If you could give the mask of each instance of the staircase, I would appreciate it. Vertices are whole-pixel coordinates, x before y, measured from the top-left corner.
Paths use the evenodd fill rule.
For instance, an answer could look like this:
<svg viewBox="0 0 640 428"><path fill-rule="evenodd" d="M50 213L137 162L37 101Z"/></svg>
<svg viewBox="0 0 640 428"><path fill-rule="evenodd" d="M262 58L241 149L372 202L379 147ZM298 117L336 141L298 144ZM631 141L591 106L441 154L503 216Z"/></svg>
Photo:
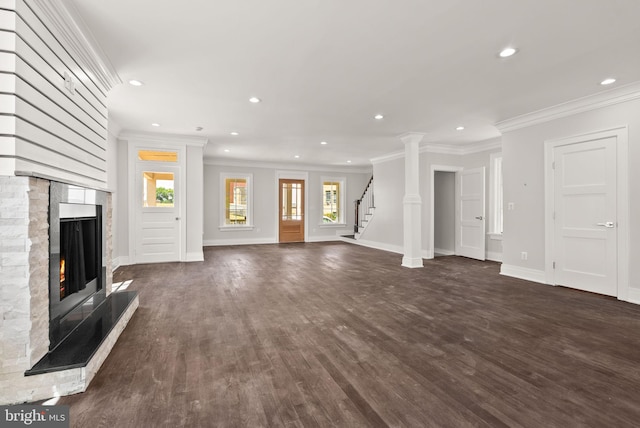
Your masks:
<svg viewBox="0 0 640 428"><path fill-rule="evenodd" d="M358 240L367 227L374 215L375 209L374 200L374 196L373 175L367 185L363 193L361 198L355 201L355 215L356 223L354 226L354 238Z"/></svg>

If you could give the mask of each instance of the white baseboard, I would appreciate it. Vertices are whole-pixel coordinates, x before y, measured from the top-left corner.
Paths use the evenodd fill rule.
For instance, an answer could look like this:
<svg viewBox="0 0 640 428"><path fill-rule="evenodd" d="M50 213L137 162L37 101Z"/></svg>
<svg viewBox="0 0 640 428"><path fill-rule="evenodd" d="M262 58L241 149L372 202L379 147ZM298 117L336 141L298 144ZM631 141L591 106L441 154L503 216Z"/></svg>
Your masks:
<svg viewBox="0 0 640 428"><path fill-rule="evenodd" d="M486 259L492 261L498 262L502 262L502 256L503 256L502 252L497 252L487 251L486 254Z"/></svg>
<svg viewBox="0 0 640 428"><path fill-rule="evenodd" d="M224 239L204 240L203 244L206 248L206 246L218 246L241 245L247 245L268 244L272 244L277 243L276 238L262 238L240 239Z"/></svg>
<svg viewBox="0 0 640 428"><path fill-rule="evenodd" d="M521 267L512 265L502 264L501 267L500 274L503 275L517 278L539 283L546 284L546 278L545 271L528 268Z"/></svg>
<svg viewBox="0 0 640 428"><path fill-rule="evenodd" d="M400 254L404 254L404 248L401 246L391 245L373 241L369 241L360 239L356 240L348 240L347 242L363 246L380 250L387 251Z"/></svg>
<svg viewBox="0 0 640 428"><path fill-rule="evenodd" d="M640 289L634 288L628 288L628 292L627 299L624 301L630 302L628 303L640 304Z"/></svg>
<svg viewBox="0 0 640 428"><path fill-rule="evenodd" d="M448 250L439 248L435 248L434 251L435 254L439 254L447 256L454 255L455 255L455 252L451 250Z"/></svg>
<svg viewBox="0 0 640 428"><path fill-rule="evenodd" d="M114 271L118 268L122 266L125 266L130 265L129 258L128 256L119 256L121 257L117 257L113 258L112 263L112 271Z"/></svg>
<svg viewBox="0 0 640 428"><path fill-rule="evenodd" d="M204 258L203 251L198 251L200 252L191 252L186 254L185 262L195 262L204 261Z"/></svg>
<svg viewBox="0 0 640 428"><path fill-rule="evenodd" d="M306 242L321 242L340 241L341 239L340 235L335 235L333 236L319 236L309 237Z"/></svg>

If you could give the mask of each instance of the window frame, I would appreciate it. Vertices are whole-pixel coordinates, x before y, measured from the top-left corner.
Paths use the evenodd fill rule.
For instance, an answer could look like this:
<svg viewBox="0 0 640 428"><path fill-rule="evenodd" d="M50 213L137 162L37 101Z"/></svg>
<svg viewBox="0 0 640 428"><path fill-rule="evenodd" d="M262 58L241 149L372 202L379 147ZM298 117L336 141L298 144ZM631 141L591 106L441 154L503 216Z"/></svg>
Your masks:
<svg viewBox="0 0 640 428"><path fill-rule="evenodd" d="M489 204L490 208L489 213L489 229L488 234L491 239L498 240L502 240L504 225L504 202L503 169L503 159L502 152L490 153L490 187Z"/></svg>
<svg viewBox="0 0 640 428"><path fill-rule="evenodd" d="M320 218L319 227L323 228L342 227L346 227L346 212L345 208L346 202L346 189L347 181L346 177L326 176L322 176L320 180ZM334 223L324 223L323 220L324 214L325 196L324 187L325 183L338 183L339 185L338 194L336 200L338 207L338 220Z"/></svg>
<svg viewBox="0 0 640 428"><path fill-rule="evenodd" d="M253 174L249 173L238 173L220 172L220 187L219 203L220 207L219 214L220 215L219 226L219 231L249 231L254 229L253 218ZM245 180L246 184L246 202L247 206L246 211L246 224L226 224L226 183L227 179Z"/></svg>

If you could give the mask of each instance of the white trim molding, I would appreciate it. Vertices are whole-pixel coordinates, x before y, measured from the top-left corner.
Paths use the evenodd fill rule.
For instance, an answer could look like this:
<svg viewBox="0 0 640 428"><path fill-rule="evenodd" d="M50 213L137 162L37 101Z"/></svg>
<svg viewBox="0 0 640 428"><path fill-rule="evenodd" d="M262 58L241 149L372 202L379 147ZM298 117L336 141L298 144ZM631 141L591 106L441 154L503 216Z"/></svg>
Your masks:
<svg viewBox="0 0 640 428"><path fill-rule="evenodd" d="M302 168L307 171L333 173L371 173L373 168L369 167L350 167L326 165L302 164L297 162L290 164L283 162L264 162L247 160L233 159L225 159L205 157L204 164L207 165L229 167L246 167L270 169L283 170L294 170L298 171Z"/></svg>
<svg viewBox="0 0 640 428"><path fill-rule="evenodd" d="M204 240L202 244L206 247L211 246L221 246L244 245L254 245L269 244L273 244L277 243L276 238L272 237L265 238L253 238L231 239L222 239Z"/></svg>
<svg viewBox="0 0 640 428"><path fill-rule="evenodd" d="M565 117L633 100L640 98L640 82L635 82L620 87L553 106L509 119L498 122L496 126L501 133L508 132Z"/></svg>
<svg viewBox="0 0 640 428"><path fill-rule="evenodd" d="M420 146L419 153L445 154L462 156L486 151L501 150L502 146L502 139L499 137L473 143L465 144L443 143L430 143ZM403 151L388 154L369 159L373 165L405 158L405 153Z"/></svg>
<svg viewBox="0 0 640 428"><path fill-rule="evenodd" d="M351 243L353 244L375 249L395 253L402 255L404 252L404 247L402 246L395 245L365 240L360 239L356 240L347 238L340 239L345 242Z"/></svg>
<svg viewBox="0 0 640 428"><path fill-rule="evenodd" d="M433 258L434 252L439 252L434 249L435 245L435 172L450 172L457 173L463 170L464 168L460 166L444 165L440 165L432 164L430 167L430 188L429 192L430 202L430 211L429 236L428 248L427 250L432 256L428 258ZM454 200L457 201L459 196L459 190L457 184L454 187ZM456 221L454 226L455 230L455 236L458 235L459 224L456 215ZM455 254L454 250L453 254Z"/></svg>
<svg viewBox="0 0 640 428"><path fill-rule="evenodd" d="M185 262L197 262L204 261L204 255L203 251L198 251L194 252L187 252L185 259Z"/></svg>
<svg viewBox="0 0 640 428"><path fill-rule="evenodd" d="M84 22L76 8L71 1L57 0L31 0L30 4L39 10L40 14L51 24L60 37L71 50L73 54L85 67L103 88L107 92L122 81L118 74Z"/></svg>
<svg viewBox="0 0 640 428"><path fill-rule="evenodd" d="M545 272L542 270L527 268L513 265L501 264L500 274L503 275L508 276L525 280L543 284L546 284Z"/></svg>
<svg viewBox="0 0 640 428"><path fill-rule="evenodd" d="M208 142L208 138L173 134L146 133L138 132L131 132L125 130L118 135L118 139L129 141L143 142L148 143L156 143L170 145L180 145L202 147L204 148Z"/></svg>

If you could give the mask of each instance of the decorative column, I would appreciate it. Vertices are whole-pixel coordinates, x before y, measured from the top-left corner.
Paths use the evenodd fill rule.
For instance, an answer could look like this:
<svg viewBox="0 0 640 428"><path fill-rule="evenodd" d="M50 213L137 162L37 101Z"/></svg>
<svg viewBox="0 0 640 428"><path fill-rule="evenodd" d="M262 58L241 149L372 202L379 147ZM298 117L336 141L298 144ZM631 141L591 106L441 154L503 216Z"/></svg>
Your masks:
<svg viewBox="0 0 640 428"><path fill-rule="evenodd" d="M399 137L405 145L405 194L403 199L404 213L403 217L404 253L402 261L402 266L412 268L419 268L423 267L421 237L421 207L422 203L419 191L420 174L419 167L419 144L425 135L421 133L408 133Z"/></svg>

